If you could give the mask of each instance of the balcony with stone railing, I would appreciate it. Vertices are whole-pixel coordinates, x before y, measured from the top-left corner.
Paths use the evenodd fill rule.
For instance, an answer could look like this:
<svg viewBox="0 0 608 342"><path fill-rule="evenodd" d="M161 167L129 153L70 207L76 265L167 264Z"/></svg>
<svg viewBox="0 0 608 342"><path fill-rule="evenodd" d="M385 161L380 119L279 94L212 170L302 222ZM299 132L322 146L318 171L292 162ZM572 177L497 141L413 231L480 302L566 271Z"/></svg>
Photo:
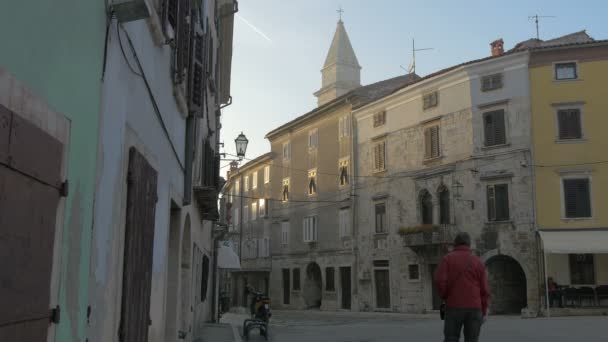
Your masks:
<svg viewBox="0 0 608 342"><path fill-rule="evenodd" d="M458 231L456 225L450 224L432 225L434 224L423 224L415 226L400 228L399 233L403 239L403 246L415 249L420 249L428 246L447 245L452 243Z"/></svg>

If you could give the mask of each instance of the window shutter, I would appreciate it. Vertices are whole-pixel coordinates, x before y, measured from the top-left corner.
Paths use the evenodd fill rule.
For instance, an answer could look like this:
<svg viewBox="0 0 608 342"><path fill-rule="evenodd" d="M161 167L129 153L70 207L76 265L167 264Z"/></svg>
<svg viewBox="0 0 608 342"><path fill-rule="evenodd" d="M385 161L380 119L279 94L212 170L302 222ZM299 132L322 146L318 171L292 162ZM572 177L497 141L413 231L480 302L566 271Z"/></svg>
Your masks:
<svg viewBox="0 0 608 342"><path fill-rule="evenodd" d="M569 138L568 115L568 111L566 110L560 110L559 112L558 110L559 138L562 139L567 139Z"/></svg>
<svg viewBox="0 0 608 342"><path fill-rule="evenodd" d="M438 157L439 155L439 126L435 126L431 128L431 157Z"/></svg>
<svg viewBox="0 0 608 342"><path fill-rule="evenodd" d="M203 103L203 70L204 66L203 62L203 45L204 37L198 25L196 25L191 40L191 55L189 71L189 84L188 89L189 97L189 110L198 114L197 116L201 116L201 111Z"/></svg>
<svg viewBox="0 0 608 342"><path fill-rule="evenodd" d="M177 44L175 82L180 83L184 81L184 76L187 74L186 71L189 65L190 55L190 48L191 16L190 0L179 0L177 30Z"/></svg>
<svg viewBox="0 0 608 342"><path fill-rule="evenodd" d="M495 191L495 200L496 220L509 220L509 210L508 189L508 185L506 184L494 185Z"/></svg>
<svg viewBox="0 0 608 342"><path fill-rule="evenodd" d="M500 111L495 111L493 115L494 119L494 134L495 144L499 145L501 144L505 144L506 142L506 132L505 127L504 110L498 110Z"/></svg>
<svg viewBox="0 0 608 342"><path fill-rule="evenodd" d="M379 168L379 157L378 144L377 144L373 146L373 168L374 170L378 170Z"/></svg>
<svg viewBox="0 0 608 342"><path fill-rule="evenodd" d="M342 138L344 135L344 118L340 118L339 121L339 138Z"/></svg>
<svg viewBox="0 0 608 342"><path fill-rule="evenodd" d="M484 117L485 139L485 144L486 146L490 146L495 145L495 130L494 119L493 115L490 114L492 113L487 113Z"/></svg>
<svg viewBox="0 0 608 342"><path fill-rule="evenodd" d="M385 148L386 142L383 142L379 144L379 170L384 170L386 166L386 153Z"/></svg>
<svg viewBox="0 0 608 342"><path fill-rule="evenodd" d="M487 200L488 220L493 222L496 218L495 201L495 191L494 186L488 186L487 189Z"/></svg>
<svg viewBox="0 0 608 342"><path fill-rule="evenodd" d="M424 134L425 154L425 158L427 159L431 158L432 154L431 137L431 130L432 129L428 128L424 130Z"/></svg>

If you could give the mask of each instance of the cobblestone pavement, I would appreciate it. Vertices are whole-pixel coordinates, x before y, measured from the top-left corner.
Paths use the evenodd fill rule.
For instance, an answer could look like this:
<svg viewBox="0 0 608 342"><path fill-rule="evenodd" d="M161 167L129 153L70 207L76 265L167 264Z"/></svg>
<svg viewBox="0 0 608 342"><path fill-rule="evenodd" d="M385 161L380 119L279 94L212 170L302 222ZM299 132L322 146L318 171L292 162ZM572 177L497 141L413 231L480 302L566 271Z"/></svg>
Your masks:
<svg viewBox="0 0 608 342"><path fill-rule="evenodd" d="M442 322L434 315L409 315L374 313L354 313L344 312L334 313L314 311L278 311L273 313L270 331L270 341L281 342L343 342L442 341ZM514 317L497 316L489 319L482 329L481 341L504 342L526 342L539 341L562 342L608 342L608 317L573 317L525 319ZM227 319L235 326L235 330L242 336L241 324L245 316L231 314ZM255 331L249 341L265 341Z"/></svg>

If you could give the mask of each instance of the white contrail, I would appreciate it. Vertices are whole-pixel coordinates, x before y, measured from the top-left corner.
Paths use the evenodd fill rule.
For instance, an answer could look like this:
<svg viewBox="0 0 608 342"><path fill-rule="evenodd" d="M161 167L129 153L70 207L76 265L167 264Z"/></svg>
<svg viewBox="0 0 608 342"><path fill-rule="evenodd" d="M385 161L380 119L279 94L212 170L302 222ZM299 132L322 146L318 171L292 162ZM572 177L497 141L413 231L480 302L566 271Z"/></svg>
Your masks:
<svg viewBox="0 0 608 342"><path fill-rule="evenodd" d="M255 26L249 22L237 13L236 16L246 24L257 33L265 39L272 43L273 43L272 39L269 37Z"/></svg>

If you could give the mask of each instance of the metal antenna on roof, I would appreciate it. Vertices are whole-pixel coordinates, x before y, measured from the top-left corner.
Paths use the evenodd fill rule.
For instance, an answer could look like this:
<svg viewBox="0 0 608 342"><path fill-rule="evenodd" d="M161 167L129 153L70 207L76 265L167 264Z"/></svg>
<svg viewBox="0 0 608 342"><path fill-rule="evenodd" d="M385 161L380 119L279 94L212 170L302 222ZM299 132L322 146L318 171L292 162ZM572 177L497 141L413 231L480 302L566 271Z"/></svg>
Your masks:
<svg viewBox="0 0 608 342"><path fill-rule="evenodd" d="M528 20L534 19L536 28L536 38L539 39L539 18L557 18L554 16L543 16L536 14L537 15L530 16L529 15Z"/></svg>
<svg viewBox="0 0 608 342"><path fill-rule="evenodd" d="M407 69L406 70L403 66L399 66L404 70L405 70L409 73L415 73L416 63L416 51L434 50L432 49L434 48L428 48L416 49L415 46L415 41L416 40L412 39L412 59Z"/></svg>

